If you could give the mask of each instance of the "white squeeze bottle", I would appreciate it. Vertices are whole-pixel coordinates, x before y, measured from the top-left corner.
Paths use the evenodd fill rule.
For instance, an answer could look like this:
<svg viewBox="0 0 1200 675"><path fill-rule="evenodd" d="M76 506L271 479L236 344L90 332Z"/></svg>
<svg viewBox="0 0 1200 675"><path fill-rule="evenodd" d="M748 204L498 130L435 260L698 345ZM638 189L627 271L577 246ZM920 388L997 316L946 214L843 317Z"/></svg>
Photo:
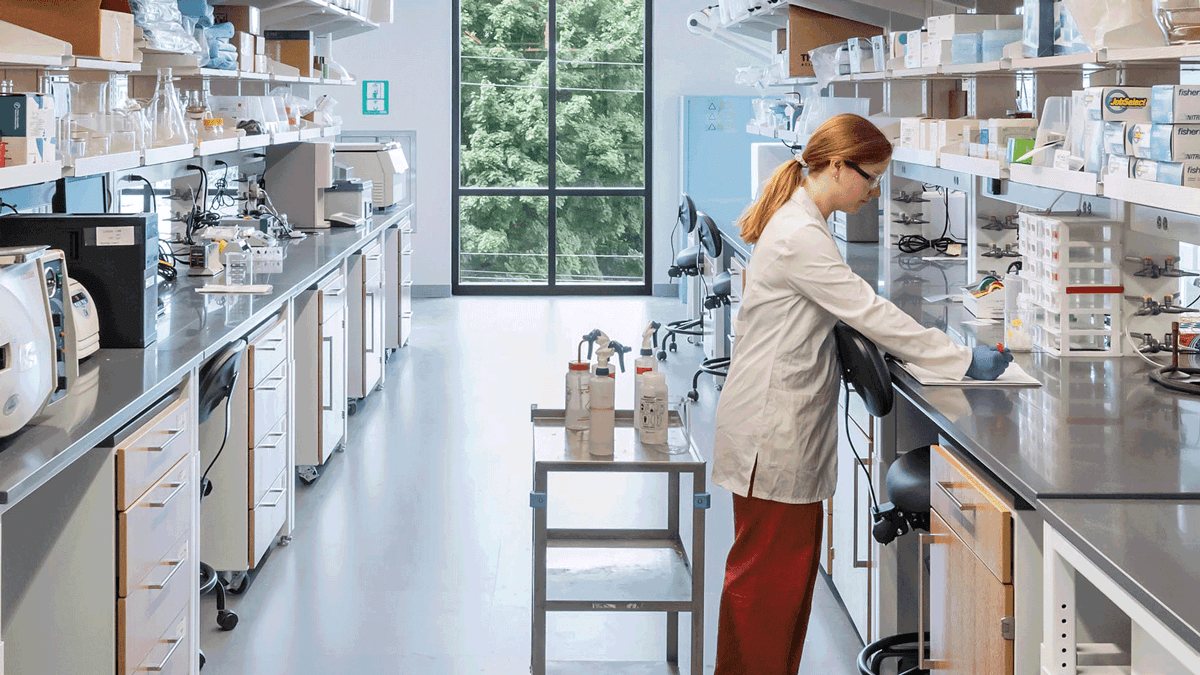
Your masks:
<svg viewBox="0 0 1200 675"><path fill-rule="evenodd" d="M640 351L640 355L635 361L634 390L633 404L635 429L640 432L642 428L640 415L636 414L640 403L645 374L657 371L657 360L651 347L651 342L653 338L653 345L657 348L657 334L660 324L656 322L650 322L643 333L643 343Z"/></svg>
<svg viewBox="0 0 1200 675"><path fill-rule="evenodd" d="M589 395L591 374L590 361L592 354L592 345L603 334L597 329L588 334L583 336L578 348L577 360L568 362L568 370L566 374L565 401L565 426L571 430L581 431L589 429ZM582 345L585 341L589 343L589 349L588 360L582 360Z"/></svg>
<svg viewBox="0 0 1200 675"><path fill-rule="evenodd" d="M597 351L597 365L595 374L591 377L589 388L589 411L590 421L589 450L592 455L603 456L610 456L614 455L615 399L615 378L610 376L609 359L615 351L607 345Z"/></svg>
<svg viewBox="0 0 1200 675"><path fill-rule="evenodd" d="M643 445L665 445L668 440L668 415L667 404L668 392L665 374L657 371L645 374L637 409L636 417L640 425L640 438Z"/></svg>

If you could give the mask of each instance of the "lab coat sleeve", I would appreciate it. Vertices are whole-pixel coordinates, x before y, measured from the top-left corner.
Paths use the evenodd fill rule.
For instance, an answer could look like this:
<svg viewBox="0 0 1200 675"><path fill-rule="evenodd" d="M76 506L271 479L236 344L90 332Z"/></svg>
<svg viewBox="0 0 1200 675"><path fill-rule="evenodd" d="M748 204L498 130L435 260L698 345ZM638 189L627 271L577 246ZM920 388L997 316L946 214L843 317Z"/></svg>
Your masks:
<svg viewBox="0 0 1200 675"><path fill-rule="evenodd" d="M830 236L816 228L826 226L822 223L807 223L782 242L774 273L791 289L805 296L834 316L860 331L887 352L905 361L914 363L945 377L962 379L971 363L971 351L966 347L957 345L943 331L924 327L890 301L877 295L872 287L845 263Z"/></svg>

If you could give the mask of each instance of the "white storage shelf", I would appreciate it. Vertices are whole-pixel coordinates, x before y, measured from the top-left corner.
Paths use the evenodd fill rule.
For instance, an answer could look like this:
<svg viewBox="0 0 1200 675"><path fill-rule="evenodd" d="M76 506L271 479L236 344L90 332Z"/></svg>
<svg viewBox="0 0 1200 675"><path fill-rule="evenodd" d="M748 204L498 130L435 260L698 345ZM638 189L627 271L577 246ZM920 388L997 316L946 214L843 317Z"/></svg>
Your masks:
<svg viewBox="0 0 1200 675"><path fill-rule="evenodd" d="M1105 177L1104 186L1104 195L1109 198L1152 207L1192 214L1200 214L1200 189L1165 184L1114 175Z"/></svg>
<svg viewBox="0 0 1200 675"><path fill-rule="evenodd" d="M1079 171L1073 171L1020 164L1012 164L1010 168L1010 178L1015 182L1029 184L1072 193L1095 196L1100 196L1104 195L1102 187L1096 174Z"/></svg>
<svg viewBox="0 0 1200 675"><path fill-rule="evenodd" d="M1008 179L1010 174L1008 164L994 159L972 157L943 152L940 157L940 166L948 170L994 179Z"/></svg>

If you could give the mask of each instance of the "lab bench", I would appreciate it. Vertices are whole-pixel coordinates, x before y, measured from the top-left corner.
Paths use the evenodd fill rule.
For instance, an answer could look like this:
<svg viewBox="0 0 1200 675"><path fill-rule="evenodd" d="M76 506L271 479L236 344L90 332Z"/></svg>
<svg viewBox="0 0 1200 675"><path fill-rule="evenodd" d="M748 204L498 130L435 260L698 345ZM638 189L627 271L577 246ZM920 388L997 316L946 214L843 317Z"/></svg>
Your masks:
<svg viewBox="0 0 1200 675"><path fill-rule="evenodd" d="M195 290L212 279L180 275L173 283L160 285L157 340L145 349L101 349L83 363L68 398L17 433L0 440L0 525L3 529L3 612L0 618L0 674L7 668L12 672L130 673L142 670L196 674L199 633L199 560L236 571L254 568L277 535L291 535L293 516L295 400L309 396L296 387L295 304L321 281L344 270L348 258L411 221L411 205L378 212L366 227L324 230L285 244L283 271L255 275L273 289L266 295L204 295ZM252 343L232 405L243 407L221 460L212 471L218 490L199 509L199 476L212 457L198 452L205 434L222 436L196 421L197 378L201 364L239 337ZM70 635L72 639L50 647L49 635ZM216 412L210 422L223 427L223 412Z"/></svg>
<svg viewBox="0 0 1200 675"><path fill-rule="evenodd" d="M887 418L873 418L852 403L848 416L870 439L871 482L886 502L885 468L905 451L931 444L961 471L956 479L940 478L963 508L934 490L935 531L922 537L902 537L886 547L869 540L850 551L835 543L859 538L870 525L854 493L838 513L827 503L832 523L826 538L825 571L836 570L839 557L868 567L869 582L836 571L830 576L864 642L904 631L931 630L924 618L996 613L975 637L963 638L963 621L933 627L932 667L959 672L1027 673L1130 672L1200 673L1200 594L1193 589L1200 580L1200 460L1200 400L1152 385L1143 362L1135 357L1061 358L1043 353L1016 354L1016 361L1042 384L1037 388L926 387L895 364L891 370L898 394L896 408ZM976 325L960 304L946 298L966 282L966 263L903 255L888 246L838 243L846 260L870 285L923 325L942 329L963 345L1001 342L999 325ZM974 645L1003 636L986 667L953 648L954 640L972 639ZM721 227L730 253L747 260L752 252L732 226ZM985 529L986 503L1008 520L983 542L973 539ZM1067 611L1080 633L1058 631ZM997 610L980 598L995 583ZM965 494L954 494L953 486L972 486ZM925 561L943 571L932 576ZM862 471L851 464L840 471ZM955 532L955 517L965 526Z"/></svg>

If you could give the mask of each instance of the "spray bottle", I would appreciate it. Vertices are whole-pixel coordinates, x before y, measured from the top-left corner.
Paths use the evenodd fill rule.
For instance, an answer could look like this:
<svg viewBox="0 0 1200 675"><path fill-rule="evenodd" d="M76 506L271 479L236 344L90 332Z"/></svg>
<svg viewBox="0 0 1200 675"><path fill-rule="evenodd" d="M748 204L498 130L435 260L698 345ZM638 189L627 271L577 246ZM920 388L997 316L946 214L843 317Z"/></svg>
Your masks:
<svg viewBox="0 0 1200 675"><path fill-rule="evenodd" d="M615 373L611 372L609 360L614 354L618 356L621 370L624 371L623 355L632 349L614 341L610 341L597 350L597 367L589 385L589 412L590 422L589 449L591 454L599 456L612 456L614 452L615 409Z"/></svg>
<svg viewBox="0 0 1200 675"><path fill-rule="evenodd" d="M646 373L635 415L639 428L641 442L645 445L665 445L668 439L668 409L667 405L668 391L664 372L655 372Z"/></svg>
<svg viewBox="0 0 1200 675"><path fill-rule="evenodd" d="M634 423L636 431L642 431L641 416L637 414L639 404L641 397L645 374L657 371L657 360L654 356L654 351L658 346L658 337L657 332L661 324L651 321L643 332L643 343L640 351L640 355L635 361L635 367L633 408L635 412Z"/></svg>
<svg viewBox="0 0 1200 675"><path fill-rule="evenodd" d="M568 429L579 431L589 429L589 388L591 376L590 367L594 344L604 334L597 329L582 337L577 350L577 360L569 362L566 377L565 416L565 424ZM582 359L582 346L585 341L590 345L587 360Z"/></svg>

